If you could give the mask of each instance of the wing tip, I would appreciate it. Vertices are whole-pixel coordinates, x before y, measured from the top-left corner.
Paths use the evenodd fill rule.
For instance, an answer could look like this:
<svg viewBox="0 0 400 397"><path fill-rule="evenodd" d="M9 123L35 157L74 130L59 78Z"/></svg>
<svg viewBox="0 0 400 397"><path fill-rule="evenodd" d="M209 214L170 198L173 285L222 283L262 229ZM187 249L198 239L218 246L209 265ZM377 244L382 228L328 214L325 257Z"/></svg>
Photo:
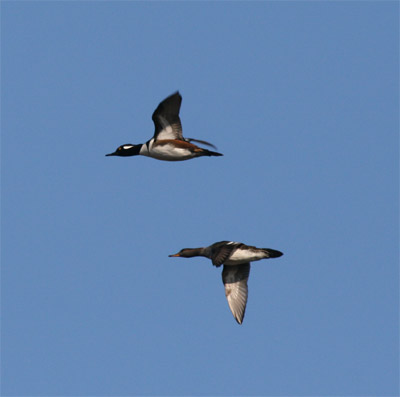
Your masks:
<svg viewBox="0 0 400 397"><path fill-rule="evenodd" d="M239 325L242 325L244 317L244 314L241 318L237 316L233 316L235 317L235 319Z"/></svg>

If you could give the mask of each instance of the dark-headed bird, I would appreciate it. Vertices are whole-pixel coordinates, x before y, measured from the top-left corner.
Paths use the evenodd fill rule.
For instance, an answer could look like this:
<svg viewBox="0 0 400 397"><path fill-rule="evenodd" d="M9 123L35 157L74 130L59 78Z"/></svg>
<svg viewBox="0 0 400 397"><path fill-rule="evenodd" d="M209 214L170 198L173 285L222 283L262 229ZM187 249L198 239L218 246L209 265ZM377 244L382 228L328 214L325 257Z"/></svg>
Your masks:
<svg viewBox="0 0 400 397"><path fill-rule="evenodd" d="M225 293L231 312L238 323L242 325L246 307L248 295L248 287L247 283L250 272L250 262L256 261L264 259L280 257L284 254L279 251L267 248L257 248L253 246L249 246L242 243L229 241L222 241L213 244L207 247L195 248L187 248L183 249L176 254L170 255L168 257L182 257L187 258L201 256L211 259L213 265L217 267L223 265L222 280L225 287Z"/></svg>
<svg viewBox="0 0 400 397"><path fill-rule="evenodd" d="M170 161L180 161L205 156L222 156L222 154L199 147L190 142L195 142L210 146L215 148L215 146L207 142L190 138L184 138L182 134L182 127L179 114L182 98L178 91L162 101L152 115L152 119L155 125L155 132L153 137L144 144L127 144L119 146L115 152L105 155L108 156L120 156L122 157L140 155L151 157L159 160Z"/></svg>

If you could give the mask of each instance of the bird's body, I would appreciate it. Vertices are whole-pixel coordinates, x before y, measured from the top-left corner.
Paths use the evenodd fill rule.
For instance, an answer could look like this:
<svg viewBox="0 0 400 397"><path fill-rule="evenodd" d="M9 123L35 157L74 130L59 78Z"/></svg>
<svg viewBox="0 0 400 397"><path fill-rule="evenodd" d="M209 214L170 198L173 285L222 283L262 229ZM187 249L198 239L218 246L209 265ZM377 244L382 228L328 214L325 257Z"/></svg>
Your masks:
<svg viewBox="0 0 400 397"><path fill-rule="evenodd" d="M155 132L153 137L145 143L136 145L128 144L119 146L115 152L105 156L119 156L123 157L141 155L165 161L181 161L204 156L222 156L222 154L205 149L190 142L197 142L214 147L207 142L189 138L184 138L182 134L182 128L179 114L182 98L178 91L161 102L153 114L152 118L155 125Z"/></svg>
<svg viewBox="0 0 400 397"><path fill-rule="evenodd" d="M241 324L244 317L248 294L248 289L247 282L250 271L250 262L257 261L263 259L279 257L283 255L282 252L267 248L258 248L253 246L249 246L242 243L229 241L222 241L213 244L207 247L193 248L186 248L175 254L169 257L184 257L188 258L198 256L203 256L209 258L216 267L223 265L222 280L225 287L225 292L229 306L237 322Z"/></svg>
<svg viewBox="0 0 400 397"><path fill-rule="evenodd" d="M208 155L208 150L200 148L186 141L174 140L170 139L160 140L155 141L153 138L141 147L140 153L141 155L151 157L159 160L170 161L181 161L190 159L196 157Z"/></svg>

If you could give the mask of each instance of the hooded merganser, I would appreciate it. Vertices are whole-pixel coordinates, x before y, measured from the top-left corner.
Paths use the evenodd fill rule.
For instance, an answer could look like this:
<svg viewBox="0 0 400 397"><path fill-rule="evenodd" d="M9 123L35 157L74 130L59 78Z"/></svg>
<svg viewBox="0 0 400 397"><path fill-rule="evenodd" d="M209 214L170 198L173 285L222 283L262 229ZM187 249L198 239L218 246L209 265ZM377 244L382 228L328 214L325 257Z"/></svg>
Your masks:
<svg viewBox="0 0 400 397"><path fill-rule="evenodd" d="M217 267L223 265L222 280L225 287L225 293L231 312L238 323L242 324L246 308L248 293L247 281L249 277L250 269L250 262L257 261L263 259L280 257L284 254L279 251L267 248L257 248L253 246L249 246L242 243L229 241L222 241L213 244L207 247L195 248L186 248L173 255L169 255L169 257L183 257L187 258L199 256L203 256L212 260L212 264Z"/></svg>
<svg viewBox="0 0 400 397"><path fill-rule="evenodd" d="M198 147L190 142L196 142L210 146L215 148L215 146L205 141L189 138L184 138L182 134L182 128L179 114L182 98L178 91L160 103L152 116L153 121L155 125L155 132L153 137L144 144L127 144L119 146L115 152L105 155L108 156L119 156L123 157L128 156L142 155L165 161L180 161L203 156L222 156L222 154Z"/></svg>

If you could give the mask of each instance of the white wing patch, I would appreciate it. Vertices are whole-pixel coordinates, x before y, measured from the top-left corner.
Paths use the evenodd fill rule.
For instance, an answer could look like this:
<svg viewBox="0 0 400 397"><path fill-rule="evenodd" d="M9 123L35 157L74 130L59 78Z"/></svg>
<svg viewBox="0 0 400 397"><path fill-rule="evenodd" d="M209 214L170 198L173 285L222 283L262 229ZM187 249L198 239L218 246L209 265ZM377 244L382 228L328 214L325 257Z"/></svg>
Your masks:
<svg viewBox="0 0 400 397"><path fill-rule="evenodd" d="M163 127L163 128L157 135L156 139L159 140L172 139L176 139L177 136L169 122L162 116L158 116L158 119Z"/></svg>

